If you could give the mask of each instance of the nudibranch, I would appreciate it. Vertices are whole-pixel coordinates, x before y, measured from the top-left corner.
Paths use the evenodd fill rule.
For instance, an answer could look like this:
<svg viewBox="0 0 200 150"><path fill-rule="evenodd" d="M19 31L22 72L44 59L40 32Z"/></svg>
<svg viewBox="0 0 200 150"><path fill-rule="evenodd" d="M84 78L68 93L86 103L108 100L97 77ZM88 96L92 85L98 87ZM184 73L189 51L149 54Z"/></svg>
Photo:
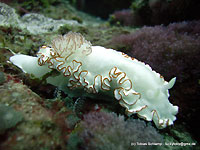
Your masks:
<svg viewBox="0 0 200 150"><path fill-rule="evenodd" d="M70 96L85 96L108 99L112 99L113 96L125 110L128 115L136 114L140 117L148 121L153 121L157 127L161 129L173 124L176 119L176 115L178 111L178 107L171 104L168 99L169 97L169 93L168 89L172 88L175 82L176 78L171 79L168 83L161 75L152 70L150 66L121 52L112 49L108 49L101 46L92 46L90 42L85 39L81 34L70 32L63 36L59 36L52 41L50 47L42 46L39 50L36 57L20 54L16 54L10 58L11 62L20 68L26 73L34 75L37 78L41 78L48 73L54 70L56 70L60 73L48 76L45 80L49 83L56 86L61 90L65 92Z"/></svg>

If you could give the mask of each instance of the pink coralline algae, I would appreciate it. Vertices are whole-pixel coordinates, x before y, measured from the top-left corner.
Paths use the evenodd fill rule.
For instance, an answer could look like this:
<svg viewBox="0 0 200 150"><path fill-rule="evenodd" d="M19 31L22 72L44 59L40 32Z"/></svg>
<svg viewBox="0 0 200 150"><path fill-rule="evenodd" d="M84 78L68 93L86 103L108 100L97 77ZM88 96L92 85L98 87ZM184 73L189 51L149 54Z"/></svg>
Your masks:
<svg viewBox="0 0 200 150"><path fill-rule="evenodd" d="M148 27L144 27L134 33L121 35L112 39L112 42L117 49L126 49L126 52L133 57L143 61L151 66L155 70L156 70L165 76L166 79L169 79L174 76L178 76L177 82L181 82L185 79L189 78L189 76L196 76L199 72L199 66L198 59L200 55L200 50L199 52L200 46L200 31L199 24L200 26L200 21L191 22L173 23L166 27L162 26Z"/></svg>
<svg viewBox="0 0 200 150"><path fill-rule="evenodd" d="M141 146L136 146L130 145L137 142L140 143L148 143L146 142L155 143L162 143L162 137L156 130L156 129L149 125L147 125L144 121L133 119L125 121L123 116L118 116L114 113L98 112L92 112L83 116L85 117L79 124L72 134L70 135L67 146L68 149L74 149L78 150L83 148L89 150L112 150L117 149L115 150L122 149L137 150L141 149ZM143 150L155 149L159 149L159 146L153 146L147 145L149 146L142 146Z"/></svg>

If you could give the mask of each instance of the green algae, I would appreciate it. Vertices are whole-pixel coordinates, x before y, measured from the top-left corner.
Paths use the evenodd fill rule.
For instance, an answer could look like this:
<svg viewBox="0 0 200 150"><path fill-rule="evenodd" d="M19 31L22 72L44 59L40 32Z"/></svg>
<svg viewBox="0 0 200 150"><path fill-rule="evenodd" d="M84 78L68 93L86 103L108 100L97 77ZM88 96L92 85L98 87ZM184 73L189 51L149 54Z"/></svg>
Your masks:
<svg viewBox="0 0 200 150"><path fill-rule="evenodd" d="M23 117L22 113L14 110L12 107L4 105L5 104L0 104L0 121L1 119L0 128L0 134L7 130L8 129L14 127L20 122L22 121Z"/></svg>
<svg viewBox="0 0 200 150"><path fill-rule="evenodd" d="M4 83L6 79L5 80L5 76L4 73L0 71L0 84Z"/></svg>

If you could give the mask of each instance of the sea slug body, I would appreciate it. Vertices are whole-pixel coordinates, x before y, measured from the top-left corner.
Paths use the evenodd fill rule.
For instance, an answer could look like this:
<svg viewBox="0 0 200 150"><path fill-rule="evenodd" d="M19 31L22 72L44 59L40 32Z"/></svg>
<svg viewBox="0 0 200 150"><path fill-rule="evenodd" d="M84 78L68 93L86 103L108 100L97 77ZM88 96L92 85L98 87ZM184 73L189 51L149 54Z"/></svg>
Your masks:
<svg viewBox="0 0 200 150"><path fill-rule="evenodd" d="M36 78L40 78L53 70L57 70L61 74L50 76L46 79L47 83L53 84L71 96L83 95L93 97L99 97L107 95L108 99L111 96L118 100L120 105L125 108L128 115L135 114L148 121L153 121L158 128L164 128L169 125L172 125L176 118L175 116L178 111L178 107L171 104L168 99L169 97L169 93L168 89L172 88L175 82L176 78L171 79L168 83L161 75L152 70L150 66L121 52L112 49L108 49L100 46L92 46L90 42L86 40L81 34L70 32L63 36L59 36L52 41L50 47L42 46L38 52L36 57L19 54L16 54L10 58L11 62L20 68L26 73L34 75Z"/></svg>

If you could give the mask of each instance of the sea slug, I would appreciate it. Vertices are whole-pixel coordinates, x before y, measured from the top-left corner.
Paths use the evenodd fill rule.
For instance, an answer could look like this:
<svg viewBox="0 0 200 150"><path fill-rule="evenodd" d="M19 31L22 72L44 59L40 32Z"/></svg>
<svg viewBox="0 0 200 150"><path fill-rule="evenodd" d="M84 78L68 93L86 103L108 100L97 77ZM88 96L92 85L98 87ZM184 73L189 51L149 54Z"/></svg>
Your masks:
<svg viewBox="0 0 200 150"><path fill-rule="evenodd" d="M148 121L154 121L155 125L160 129L172 124L176 119L175 115L178 113L178 107L171 104L168 99L169 97L169 93L168 89L172 88L175 82L176 78L171 79L168 83L161 75L152 70L150 66L121 52L112 49L108 49L100 46L92 46L90 42L85 39L81 34L70 32L63 36L59 36L52 41L50 47L42 46L38 52L36 57L20 54L16 54L10 58L11 62L20 68L26 73L31 74L37 78L41 78L48 73L57 70L60 74L52 74L46 78L47 83L54 85L65 92L70 96L86 96L106 99L111 100L113 96L118 101L121 106L125 108L128 115L135 114Z"/></svg>

